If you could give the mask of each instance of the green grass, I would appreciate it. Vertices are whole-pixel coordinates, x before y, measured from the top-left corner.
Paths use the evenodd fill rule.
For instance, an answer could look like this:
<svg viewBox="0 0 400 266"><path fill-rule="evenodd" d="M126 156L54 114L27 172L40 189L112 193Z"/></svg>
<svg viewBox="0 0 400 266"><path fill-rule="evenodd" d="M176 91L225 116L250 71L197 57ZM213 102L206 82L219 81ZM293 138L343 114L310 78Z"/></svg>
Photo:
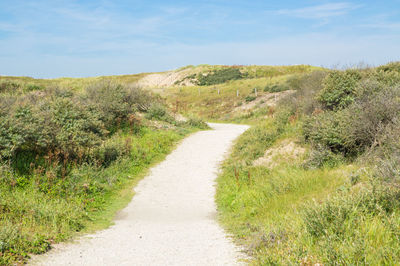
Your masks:
<svg viewBox="0 0 400 266"><path fill-rule="evenodd" d="M248 119L256 124L242 135L237 141L230 156L224 163L218 180L216 199L221 223L245 249L250 256L249 263L256 265L313 265L317 264L330 265L398 265L400 258L400 207L398 202L399 192L395 187L387 187L376 180L371 169L361 162L348 162L343 159L332 158L335 162L326 161L320 168L309 168L306 163L311 155L309 144L302 142L300 121L289 122L291 118L281 110L274 117L258 120L256 116ZM287 160L283 157L277 157L277 164L273 166L253 166L253 162L264 154L265 150L274 147L279 147L287 139L297 141L307 152L298 160Z"/></svg>
<svg viewBox="0 0 400 266"><path fill-rule="evenodd" d="M72 170L66 180L54 180L52 185L45 194L39 180L47 178L45 174L33 176L17 187L12 187L4 182L8 181L7 175L16 175L3 170L0 174L0 220L0 266L24 261L28 258L30 253L36 254L45 252L50 248L51 244L69 239L79 232L89 232L109 226L112 222L115 213L126 205L133 195L132 188L146 173L150 166L164 158L166 154L170 152L179 140L196 129L193 128L183 128L174 130L162 130L156 131L144 128L139 135L131 135L121 132L114 137L124 142L129 138L133 147L130 156L119 159L106 168L85 164ZM17 179L25 177L13 176Z"/></svg>
<svg viewBox="0 0 400 266"><path fill-rule="evenodd" d="M322 200L347 182L347 176L357 167L342 165L335 169L324 167L320 169L307 170L300 164L294 164L283 161L273 168L252 165L253 161L264 154L264 151L279 140L296 137L298 130L295 125L277 123L270 119L250 129L241 136L234 147L231 157L224 164L222 173L218 179L218 183L216 199L220 216L220 221L239 242L247 247L249 253L253 258L253 264L268 264L274 260L279 264L300 263L284 259L289 253L281 248L290 249L290 244L296 240L296 233L302 229L302 220L299 214L300 209L306 202L314 200ZM236 170L239 177L234 176Z"/></svg>

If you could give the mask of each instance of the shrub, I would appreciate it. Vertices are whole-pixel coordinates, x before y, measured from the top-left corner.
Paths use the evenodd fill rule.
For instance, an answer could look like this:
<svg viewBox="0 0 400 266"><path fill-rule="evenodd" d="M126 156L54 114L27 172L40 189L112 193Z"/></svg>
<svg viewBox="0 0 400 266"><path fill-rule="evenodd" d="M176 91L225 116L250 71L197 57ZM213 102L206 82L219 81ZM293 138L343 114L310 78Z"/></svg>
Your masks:
<svg viewBox="0 0 400 266"><path fill-rule="evenodd" d="M400 117L400 91L396 88L384 87L379 92L365 95L357 100L356 102L348 108L349 116L351 116L349 127L347 132L348 136L347 144L350 146L358 146L363 148L367 148L373 145L379 145L379 137L386 127L393 123L397 119Z"/></svg>
<svg viewBox="0 0 400 266"><path fill-rule="evenodd" d="M6 80L2 80L1 82L0 80L0 93L7 92L13 92L21 88L21 84L13 81Z"/></svg>
<svg viewBox="0 0 400 266"><path fill-rule="evenodd" d="M42 90L43 88L44 87L34 84L29 84L25 86L24 89L27 92L39 90Z"/></svg>
<svg viewBox="0 0 400 266"><path fill-rule="evenodd" d="M142 112L146 111L150 108L151 102L156 101L160 101L155 96L150 94L150 92L144 90L139 87L135 86L132 86L127 88L127 102L138 110Z"/></svg>
<svg viewBox="0 0 400 266"><path fill-rule="evenodd" d="M303 167L307 169L314 169L319 168L324 166L333 167L337 166L343 161L343 157L339 154L336 154L331 151L330 148L324 146L320 144L319 144L314 147L313 148L310 155L308 159L304 162Z"/></svg>
<svg viewBox="0 0 400 266"><path fill-rule="evenodd" d="M153 103L148 110L145 116L148 119L154 119L163 121L172 122L173 120L172 116L167 113L166 107L159 103Z"/></svg>
<svg viewBox="0 0 400 266"><path fill-rule="evenodd" d="M331 71L326 77L323 81L323 88L320 92L318 96L318 100L322 103L324 107L330 110L342 109L343 108L354 102L355 96L355 90L358 82L361 78L360 72L356 70L348 70L344 71Z"/></svg>
<svg viewBox="0 0 400 266"><path fill-rule="evenodd" d="M264 92L268 92L272 93L276 92L280 92L284 91L289 90L289 87L285 84L275 84L271 85L266 85L264 88Z"/></svg>
<svg viewBox="0 0 400 266"><path fill-rule="evenodd" d="M317 145L321 145L328 148L332 151L338 153L353 154L357 151L358 147L356 146L349 146L348 142L347 142L349 126L351 115L345 110L338 112L329 111L331 112L324 112L320 114L312 116L306 119L303 125L303 133L306 140Z"/></svg>
<svg viewBox="0 0 400 266"><path fill-rule="evenodd" d="M98 112L100 120L102 120L107 128L107 129L112 130L122 122L122 121L127 119L128 115L134 113L135 110L132 102L128 101L130 98L127 93L126 89L120 85L109 82L103 82L91 86L86 89L86 96L89 102L90 108L95 110Z"/></svg>
<svg viewBox="0 0 400 266"><path fill-rule="evenodd" d="M249 95L245 97L245 101L248 102L254 101L256 98L256 96Z"/></svg>
<svg viewBox="0 0 400 266"><path fill-rule="evenodd" d="M195 117L189 117L189 118L185 123L190 126L202 129L208 129L210 128L206 122L205 123L202 119Z"/></svg>
<svg viewBox="0 0 400 266"><path fill-rule="evenodd" d="M197 75L197 85L203 86L206 85L211 85L220 84L226 82L230 80L235 80L242 79L246 77L246 75L242 73L241 72L239 68L224 68L222 69L213 71L205 76L202 72Z"/></svg>

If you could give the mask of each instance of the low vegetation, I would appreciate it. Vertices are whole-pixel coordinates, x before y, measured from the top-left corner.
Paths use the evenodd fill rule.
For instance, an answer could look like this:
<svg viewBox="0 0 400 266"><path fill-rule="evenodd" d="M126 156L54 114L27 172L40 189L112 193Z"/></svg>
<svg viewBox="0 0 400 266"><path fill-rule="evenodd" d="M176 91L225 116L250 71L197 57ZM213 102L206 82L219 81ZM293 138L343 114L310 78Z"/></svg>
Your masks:
<svg viewBox="0 0 400 266"><path fill-rule="evenodd" d="M79 79L35 80L28 78L0 77L0 265L23 261L32 253L43 253L55 242L70 238L75 232L89 230L99 224L108 224L113 212L132 196L125 191L135 183L152 162L159 160L181 138L194 130L208 128L201 119L245 123L253 126L237 140L230 157L224 162L218 181L216 198L220 221L239 243L244 245L252 263L258 265L315 265L348 264L397 265L400 261L400 141L400 63L396 62L374 68L358 68L343 70L330 70L305 66L278 67L258 66L189 66L178 70L188 74L173 86L160 90L167 100L135 87L116 85L111 79L127 84L145 75ZM185 122L174 120L180 112L188 118ZM186 79L197 86L180 86Z"/></svg>
<svg viewBox="0 0 400 266"><path fill-rule="evenodd" d="M175 143L189 133L207 126L201 120L193 118L184 123L175 120L160 97L135 87L127 87L107 81L94 84L82 90L77 91L53 87L36 87L24 84L15 84L11 81L2 81L0 85L1 90L0 97L0 265L24 262L32 254L42 253L51 248L51 244L70 238L77 232L85 231L104 226L110 223L115 212L125 204L132 195L130 189L152 163L158 161L171 150ZM162 128L157 123L164 123Z"/></svg>
<svg viewBox="0 0 400 266"><path fill-rule="evenodd" d="M237 117L236 121L251 123L255 125L240 137L231 156L223 165L223 171L218 181L217 200L221 221L240 243L245 244L254 264L273 265L301 264L305 265L328 264L382 264L397 265L400 260L399 230L400 220L399 182L400 148L399 136L400 102L400 81L399 62L376 68L318 71L296 77L291 81L291 88L297 91L280 101L278 107L262 107L244 116ZM267 165L253 164L256 159L268 155L268 150L276 150L285 139L295 140L306 152L302 157L289 162L278 155L275 163Z"/></svg>

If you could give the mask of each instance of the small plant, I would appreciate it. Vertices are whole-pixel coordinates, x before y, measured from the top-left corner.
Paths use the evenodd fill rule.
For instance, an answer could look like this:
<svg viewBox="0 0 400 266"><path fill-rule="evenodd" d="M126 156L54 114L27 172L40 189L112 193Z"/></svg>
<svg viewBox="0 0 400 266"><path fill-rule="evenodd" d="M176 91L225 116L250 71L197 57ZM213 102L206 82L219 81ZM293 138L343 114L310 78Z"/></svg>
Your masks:
<svg viewBox="0 0 400 266"><path fill-rule="evenodd" d="M247 102L251 102L255 100L256 100L256 96L250 95L249 95L245 97L245 101Z"/></svg>
<svg viewBox="0 0 400 266"><path fill-rule="evenodd" d="M195 117L189 117L189 118L185 123L192 127L194 127L202 129L208 129L210 128L207 123L202 120L202 119Z"/></svg>
<svg viewBox="0 0 400 266"><path fill-rule="evenodd" d="M271 85L266 85L264 88L264 92L271 92L269 93L280 92L285 91L289 89L290 88L285 85L279 84L275 84Z"/></svg>

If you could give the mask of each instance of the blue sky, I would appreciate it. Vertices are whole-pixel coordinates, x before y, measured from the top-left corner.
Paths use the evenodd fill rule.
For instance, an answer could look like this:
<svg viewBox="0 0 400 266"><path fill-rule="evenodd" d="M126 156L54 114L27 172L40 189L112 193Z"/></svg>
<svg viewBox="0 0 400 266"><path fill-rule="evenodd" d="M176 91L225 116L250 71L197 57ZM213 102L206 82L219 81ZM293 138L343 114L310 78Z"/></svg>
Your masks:
<svg viewBox="0 0 400 266"><path fill-rule="evenodd" d="M292 1L230 0L199 1L91 0L82 1L66 0L0 0L0 75L18 75L49 78L65 76L78 77L158 71L173 69L190 64L259 64L272 65L309 64L328 67L362 63L374 65L400 60L400 0L382 1Z"/></svg>

